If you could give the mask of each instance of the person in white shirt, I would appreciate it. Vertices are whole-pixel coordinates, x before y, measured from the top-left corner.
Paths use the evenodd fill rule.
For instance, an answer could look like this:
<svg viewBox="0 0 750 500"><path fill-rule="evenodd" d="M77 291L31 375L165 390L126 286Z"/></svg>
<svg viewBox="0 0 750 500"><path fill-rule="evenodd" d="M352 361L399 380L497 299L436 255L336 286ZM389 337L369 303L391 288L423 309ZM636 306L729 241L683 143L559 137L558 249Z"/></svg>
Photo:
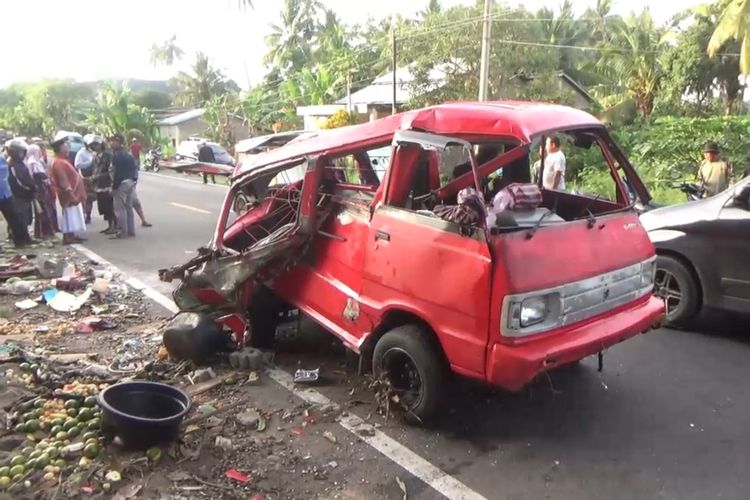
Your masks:
<svg viewBox="0 0 750 500"><path fill-rule="evenodd" d="M565 190L565 182L566 160L564 155L560 149L560 141L558 137L553 136L547 138L546 147L547 154L544 160L543 183L544 188L550 190Z"/></svg>
<svg viewBox="0 0 750 500"><path fill-rule="evenodd" d="M93 135L88 133L83 139L85 145L77 153L75 157L74 164L75 168L84 174L89 172L93 165L93 161L94 157L93 153L89 148L89 144Z"/></svg>

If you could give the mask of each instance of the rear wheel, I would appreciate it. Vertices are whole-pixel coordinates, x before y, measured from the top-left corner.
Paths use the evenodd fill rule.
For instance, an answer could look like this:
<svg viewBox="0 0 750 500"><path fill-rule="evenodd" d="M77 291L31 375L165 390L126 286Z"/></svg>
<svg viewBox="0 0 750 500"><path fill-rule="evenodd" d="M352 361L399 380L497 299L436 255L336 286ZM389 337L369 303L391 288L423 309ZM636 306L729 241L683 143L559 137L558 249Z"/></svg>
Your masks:
<svg viewBox="0 0 750 500"><path fill-rule="evenodd" d="M397 395L402 406L407 410L407 420L424 422L433 417L441 405L443 396L446 391L447 372L443 357L439 349L417 325L404 325L387 332L376 344L373 355L373 367L375 376L386 381L393 394Z"/></svg>
<svg viewBox="0 0 750 500"><path fill-rule="evenodd" d="M687 322L695 316L700 306L700 291L698 283L691 272L685 264L675 257L661 255L657 257L655 283L655 295L665 300L666 310L666 323L670 326L685 326Z"/></svg>

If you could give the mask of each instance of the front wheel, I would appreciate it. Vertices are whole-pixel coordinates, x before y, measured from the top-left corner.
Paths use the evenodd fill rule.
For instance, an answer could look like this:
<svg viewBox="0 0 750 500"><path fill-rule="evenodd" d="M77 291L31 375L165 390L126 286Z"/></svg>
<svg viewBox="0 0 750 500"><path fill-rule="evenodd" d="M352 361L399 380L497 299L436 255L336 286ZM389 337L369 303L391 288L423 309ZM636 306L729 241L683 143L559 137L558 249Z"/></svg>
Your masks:
<svg viewBox="0 0 750 500"><path fill-rule="evenodd" d="M152 169L154 173L159 172L160 168L160 162L157 160L155 160L152 165Z"/></svg>
<svg viewBox="0 0 750 500"><path fill-rule="evenodd" d="M683 327L697 314L700 304L700 290L698 282L685 264L675 257L661 255L657 257L655 283L654 287L655 295L665 300L666 310L666 325L671 326L678 326Z"/></svg>
<svg viewBox="0 0 750 500"><path fill-rule="evenodd" d="M446 392L447 370L441 353L438 348L417 325L404 325L387 332L376 344L373 355L373 368L375 376L386 381L392 393L398 396L400 404L405 408L408 421L426 422L433 417L441 405L443 396Z"/></svg>

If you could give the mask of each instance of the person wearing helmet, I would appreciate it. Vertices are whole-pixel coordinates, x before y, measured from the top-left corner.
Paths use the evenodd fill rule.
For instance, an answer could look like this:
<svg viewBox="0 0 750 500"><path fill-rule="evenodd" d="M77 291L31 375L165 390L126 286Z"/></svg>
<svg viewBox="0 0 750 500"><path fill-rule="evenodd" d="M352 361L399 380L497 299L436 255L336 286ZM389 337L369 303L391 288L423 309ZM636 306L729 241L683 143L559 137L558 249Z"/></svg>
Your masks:
<svg viewBox="0 0 750 500"><path fill-rule="evenodd" d="M87 230L83 210L83 204L86 199L86 194L83 179L80 173L69 161L70 148L67 135L61 132L56 135L51 144L55 155L51 169L53 182L62 210L61 229L63 233L63 245L82 242L86 240L77 236Z"/></svg>
<svg viewBox="0 0 750 500"><path fill-rule="evenodd" d="M8 155L8 161L10 174L9 181L12 192L16 210L26 228L33 223L33 204L36 188L30 172L25 162L26 153L29 145L24 141L19 139L11 139L6 144L6 151Z"/></svg>
<svg viewBox="0 0 750 500"><path fill-rule="evenodd" d="M10 173L8 164L3 156L0 154L0 211L5 219L8 226L8 232L13 241L16 248L21 248L31 243L27 228L23 224L19 215L16 211L13 200L13 196L9 181Z"/></svg>

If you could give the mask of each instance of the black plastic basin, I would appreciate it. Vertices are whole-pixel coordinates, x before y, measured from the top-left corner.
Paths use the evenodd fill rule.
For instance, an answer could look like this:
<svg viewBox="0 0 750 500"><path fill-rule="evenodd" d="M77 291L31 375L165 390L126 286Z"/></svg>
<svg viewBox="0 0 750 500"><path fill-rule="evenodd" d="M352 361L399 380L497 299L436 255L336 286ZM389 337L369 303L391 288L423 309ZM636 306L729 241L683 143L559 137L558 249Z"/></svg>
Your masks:
<svg viewBox="0 0 750 500"><path fill-rule="evenodd" d="M102 430L106 435L119 437L126 449L145 449L155 445L176 439L181 421L190 408L191 402L189 396L182 390L165 384L143 381L121 383L110 386L99 393L98 402L102 409Z"/></svg>

